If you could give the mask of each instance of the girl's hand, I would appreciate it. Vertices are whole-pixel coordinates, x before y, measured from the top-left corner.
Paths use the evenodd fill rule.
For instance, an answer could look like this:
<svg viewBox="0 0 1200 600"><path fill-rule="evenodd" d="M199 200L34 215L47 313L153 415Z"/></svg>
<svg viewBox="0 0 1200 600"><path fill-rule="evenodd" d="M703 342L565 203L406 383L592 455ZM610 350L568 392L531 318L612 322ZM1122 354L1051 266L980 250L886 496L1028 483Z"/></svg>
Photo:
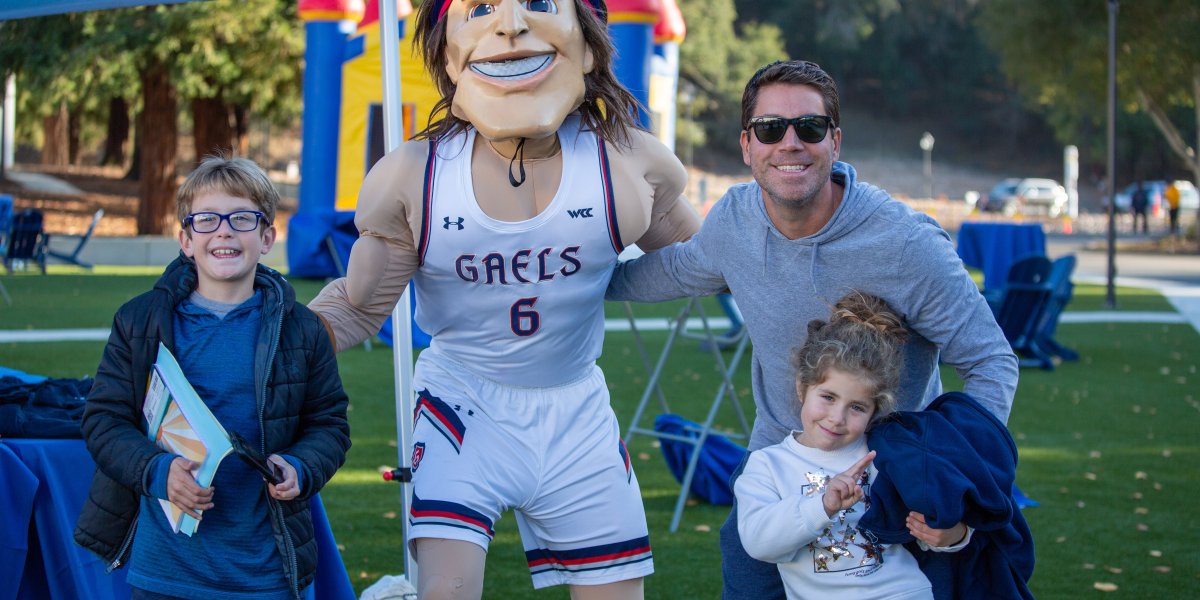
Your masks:
<svg viewBox="0 0 1200 600"><path fill-rule="evenodd" d="M822 500L827 516L831 518L839 511L849 508L860 501L864 495L860 482L862 475L876 455L876 451L871 451L847 470L831 478L826 484L826 488Z"/></svg>
<svg viewBox="0 0 1200 600"><path fill-rule="evenodd" d="M278 466L283 475L283 480L279 485L268 484L269 495L277 500L285 501L296 498L300 493L297 474L293 466L285 459L276 454L273 454L268 457L268 461Z"/></svg>
<svg viewBox="0 0 1200 600"><path fill-rule="evenodd" d="M927 526L924 514L914 512L910 512L906 521L909 532L917 539L924 542L930 547L941 548L956 546L963 541L967 533L967 526L961 522L948 529L937 529Z"/></svg>

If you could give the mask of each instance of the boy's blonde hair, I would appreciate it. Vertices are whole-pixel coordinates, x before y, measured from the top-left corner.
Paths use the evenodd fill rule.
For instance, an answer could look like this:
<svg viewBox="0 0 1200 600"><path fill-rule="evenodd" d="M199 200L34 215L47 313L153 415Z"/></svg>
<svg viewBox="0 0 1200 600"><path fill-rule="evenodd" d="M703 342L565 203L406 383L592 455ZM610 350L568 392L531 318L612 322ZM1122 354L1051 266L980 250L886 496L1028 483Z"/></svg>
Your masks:
<svg viewBox="0 0 1200 600"><path fill-rule="evenodd" d="M268 226L274 223L275 215L279 202L279 193L263 169L254 162L245 158L228 158L217 154L205 158L185 180L179 188L176 197L177 213L180 224L190 214L195 198L202 194L212 192L222 193L251 200L259 210L266 215Z"/></svg>
<svg viewBox="0 0 1200 600"><path fill-rule="evenodd" d="M808 325L807 341L792 355L802 400L807 387L824 382L832 369L862 378L873 389L872 398L875 403L874 422L893 412L896 406L896 391L899 385L901 360L900 351L907 334L902 318L881 298L853 290L835 304L829 321L813 320Z"/></svg>

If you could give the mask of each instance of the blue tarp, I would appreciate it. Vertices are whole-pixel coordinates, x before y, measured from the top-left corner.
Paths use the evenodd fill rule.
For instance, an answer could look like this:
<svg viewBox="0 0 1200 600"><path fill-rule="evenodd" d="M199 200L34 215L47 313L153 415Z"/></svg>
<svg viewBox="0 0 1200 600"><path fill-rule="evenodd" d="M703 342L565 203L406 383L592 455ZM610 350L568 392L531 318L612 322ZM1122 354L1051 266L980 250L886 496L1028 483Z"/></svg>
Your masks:
<svg viewBox="0 0 1200 600"><path fill-rule="evenodd" d="M141 0L4 0L0 5L0 20L8 20L74 12L78 12L161 4L171 4L187 2L194 0L155 0L151 1Z"/></svg>
<svg viewBox="0 0 1200 600"><path fill-rule="evenodd" d="M703 445L690 488L690 493L714 505L729 505L733 503L733 495L729 479L747 453L746 449L723 436L710 432ZM678 481L682 481L696 445L667 438L660 438L661 448L668 467ZM673 434L697 439L702 428L699 424L673 414L662 414L655 418L654 428L656 432Z"/></svg>

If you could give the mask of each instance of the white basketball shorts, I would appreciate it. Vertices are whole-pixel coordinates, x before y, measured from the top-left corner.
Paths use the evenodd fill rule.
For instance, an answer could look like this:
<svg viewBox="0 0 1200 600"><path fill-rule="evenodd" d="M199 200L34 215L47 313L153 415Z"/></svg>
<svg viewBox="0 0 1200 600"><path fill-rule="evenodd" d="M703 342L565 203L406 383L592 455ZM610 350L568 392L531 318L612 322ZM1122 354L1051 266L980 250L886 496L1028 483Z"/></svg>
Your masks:
<svg viewBox="0 0 1200 600"><path fill-rule="evenodd" d="M486 549L494 534L493 527L504 510L514 510L535 589L562 584L596 585L642 577L653 573L653 563L639 487L613 411L602 371L594 365L579 381L551 388L527 388L501 384L476 375L434 351L424 350L416 363L413 387L417 392L412 453L414 489L406 542L422 537L470 541Z"/></svg>

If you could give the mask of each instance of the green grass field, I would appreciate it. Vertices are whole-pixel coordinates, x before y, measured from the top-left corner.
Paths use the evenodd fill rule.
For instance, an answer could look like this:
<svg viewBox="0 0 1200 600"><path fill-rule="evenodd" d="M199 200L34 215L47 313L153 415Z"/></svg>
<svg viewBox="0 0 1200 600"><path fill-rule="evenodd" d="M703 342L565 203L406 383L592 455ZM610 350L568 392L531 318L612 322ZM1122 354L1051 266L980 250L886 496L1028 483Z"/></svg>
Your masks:
<svg viewBox="0 0 1200 600"><path fill-rule="evenodd" d="M1200 454L1199 334L1186 324L1061 324L1058 339L1084 356L1080 362L1061 364L1055 371L1023 370L1010 425L1021 452L1018 482L1024 492L1042 505L1025 511L1036 540L1038 563L1031 587L1038 598L1100 597L1096 583L1116 585L1120 597L1200 598L1200 554L1189 531L1200 524L1197 465ZM390 349L377 344L371 352L357 346L338 355L341 374L351 400L352 447L345 466L322 493L350 578L359 592L382 575L401 573L402 518L398 513L399 486L381 481L380 470L398 464ZM667 532L679 487L667 470L654 441L642 435L630 444L647 509L657 572L645 582L648 599L719 598L720 566L717 535L728 509L690 502L676 534ZM0 278L13 297L13 306L0 305L0 330L107 327L117 306L153 285L154 271L130 269L91 275L64 273L45 276L18 275ZM663 382L670 408L689 418L700 420L717 392L718 376L711 356L696 349L696 341L682 340L672 354ZM103 347L102 342L0 343L0 365L57 377L79 377L93 373ZM513 518L501 518L488 560L485 598L568 598L565 588L533 592ZM617 416L626 427L648 380L631 333L609 332L600 363L606 372ZM1171 311L1169 303L1153 292L1121 288L1118 295L1121 311ZM1100 310L1104 304L1103 287L1079 285L1071 310ZM747 360L734 381L748 417L753 417ZM679 303L635 306L637 317L674 315ZM720 428L733 430L738 421L728 401L716 420ZM319 281L294 281L301 299L311 298L321 286ZM645 333L650 352L656 357L666 333ZM957 377L948 369L943 375L949 389L958 387ZM655 403L640 424L648 427L659 410ZM620 305L610 305L609 318L624 317ZM719 312L713 303L705 304L710 315Z"/></svg>

